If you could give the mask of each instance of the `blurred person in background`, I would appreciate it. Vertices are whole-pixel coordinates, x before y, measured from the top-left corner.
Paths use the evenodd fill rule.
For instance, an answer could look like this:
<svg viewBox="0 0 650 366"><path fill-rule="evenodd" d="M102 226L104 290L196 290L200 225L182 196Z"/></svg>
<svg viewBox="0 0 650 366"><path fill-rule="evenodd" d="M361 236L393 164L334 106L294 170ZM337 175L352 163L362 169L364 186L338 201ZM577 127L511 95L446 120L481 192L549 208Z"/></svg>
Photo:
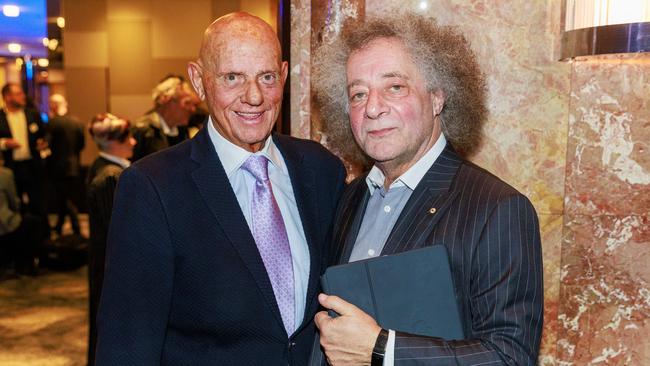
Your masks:
<svg viewBox="0 0 650 366"><path fill-rule="evenodd" d="M47 222L44 197L44 170L42 157L49 150L46 138L46 131L38 111L27 107L27 97L20 85L13 83L8 83L2 87L1 92L4 103L4 109L0 110L0 147L6 167L12 170L19 200L21 201L21 215L30 217L30 221L34 221L33 235L38 237L37 248L41 247L49 232L49 227ZM33 268L37 267L36 261L39 250L35 250L33 258L29 259L28 267Z"/></svg>
<svg viewBox="0 0 650 366"><path fill-rule="evenodd" d="M193 91L190 85L181 77L173 75L165 78L154 88L152 95L154 103L154 108L135 122L132 131L133 135L137 142L132 161L136 161L148 155L174 145L188 138L187 125L191 115L195 112L196 106L200 101Z"/></svg>
<svg viewBox="0 0 650 366"><path fill-rule="evenodd" d="M37 227L39 223L38 218L30 214L22 215L20 211L21 207L14 180L13 172L2 165L3 161L0 155L0 279L16 278L16 275L36 275L38 272L33 259L37 256L39 248L39 232Z"/></svg>
<svg viewBox="0 0 650 366"><path fill-rule="evenodd" d="M136 141L131 135L130 124L127 120L105 113L94 117L89 126L89 131L99 150L99 156L93 163L89 170L87 181L87 196L90 230L89 263L88 275L89 283L89 333L88 364L93 366L94 360L96 337L96 317L103 280L107 233L110 222L114 193L118 179L123 170L129 166Z"/></svg>
<svg viewBox="0 0 650 366"><path fill-rule="evenodd" d="M81 169L80 162L80 153L85 145L84 130L82 124L68 113L68 104L65 98L59 94L53 94L49 100L49 118L48 129L50 140L51 155L48 160L48 170L54 193L54 200L56 204L57 220L54 230L60 237L65 220L65 216L69 216L74 234L80 235L79 223L77 216L78 210L72 199L78 186Z"/></svg>

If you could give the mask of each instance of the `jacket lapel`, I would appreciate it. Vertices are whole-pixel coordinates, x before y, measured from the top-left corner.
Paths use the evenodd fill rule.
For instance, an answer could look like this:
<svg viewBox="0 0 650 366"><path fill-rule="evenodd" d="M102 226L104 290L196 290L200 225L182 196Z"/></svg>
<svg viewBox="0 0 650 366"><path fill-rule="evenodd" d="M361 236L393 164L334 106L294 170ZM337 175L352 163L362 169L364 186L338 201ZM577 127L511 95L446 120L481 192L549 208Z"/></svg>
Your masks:
<svg viewBox="0 0 650 366"><path fill-rule="evenodd" d="M273 139L275 143L282 155L288 170L293 190L303 229L309 250L310 260L310 269L305 306L305 315L302 322L298 327L297 331L305 325L311 304L315 297L321 270L322 240L318 239L324 237L325 233L321 232L322 228L318 225L319 221L319 210L317 206L316 173L310 163L304 160L304 156L285 136L274 134Z"/></svg>
<svg viewBox="0 0 650 366"><path fill-rule="evenodd" d="M383 256L421 247L426 245L426 239L440 219L458 195L458 191L450 190L453 180L462 161L460 157L455 153L448 143L444 150L422 179L408 200L390 234L382 251Z"/></svg>
<svg viewBox="0 0 650 366"><path fill-rule="evenodd" d="M334 245L337 245L336 253L339 255L334 259L333 263L346 263L348 262L358 234L366 209L366 207L370 197L368 188L364 176L358 179L350 188L354 191L342 201L341 217L337 221L337 227L335 227L335 235Z"/></svg>
<svg viewBox="0 0 650 366"><path fill-rule="evenodd" d="M191 141L192 145L191 158L199 164L198 168L191 173L192 177L202 197L205 201L228 239L237 252L255 280L262 295L274 314L280 328L284 331L284 327L274 293L263 262L234 192L207 132L207 128L203 128Z"/></svg>

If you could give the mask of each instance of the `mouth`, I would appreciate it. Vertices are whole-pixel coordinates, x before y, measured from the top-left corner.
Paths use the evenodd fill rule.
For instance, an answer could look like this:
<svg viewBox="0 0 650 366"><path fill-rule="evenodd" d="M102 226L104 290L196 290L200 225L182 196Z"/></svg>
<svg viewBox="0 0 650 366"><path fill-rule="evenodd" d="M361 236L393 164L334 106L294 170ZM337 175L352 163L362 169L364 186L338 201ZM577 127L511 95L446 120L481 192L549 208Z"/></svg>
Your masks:
<svg viewBox="0 0 650 366"><path fill-rule="evenodd" d="M235 111L234 113L240 118L245 121L254 122L260 119L264 112L241 112Z"/></svg>
<svg viewBox="0 0 650 366"><path fill-rule="evenodd" d="M367 132L367 134L371 137L380 138L385 136L391 133L396 128L384 128L382 129L372 130Z"/></svg>

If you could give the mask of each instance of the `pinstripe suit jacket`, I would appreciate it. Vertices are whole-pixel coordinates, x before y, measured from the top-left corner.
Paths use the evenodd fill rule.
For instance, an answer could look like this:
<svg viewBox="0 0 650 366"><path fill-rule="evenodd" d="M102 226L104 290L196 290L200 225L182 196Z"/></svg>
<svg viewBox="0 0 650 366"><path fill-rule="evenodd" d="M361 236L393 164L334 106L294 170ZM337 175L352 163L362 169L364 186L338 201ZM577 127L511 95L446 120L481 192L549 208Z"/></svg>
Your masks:
<svg viewBox="0 0 650 366"><path fill-rule="evenodd" d="M449 254L456 294L464 325L465 340L451 341L396 332L395 351L395 365L532 365L536 363L542 330L543 300L542 262L538 220L534 208L527 198L490 173L462 159L448 145L423 178L409 199L385 244L382 255L388 255L432 245L446 245ZM347 263L354 245L369 197L365 176L351 183L341 199L336 218L333 263Z"/></svg>

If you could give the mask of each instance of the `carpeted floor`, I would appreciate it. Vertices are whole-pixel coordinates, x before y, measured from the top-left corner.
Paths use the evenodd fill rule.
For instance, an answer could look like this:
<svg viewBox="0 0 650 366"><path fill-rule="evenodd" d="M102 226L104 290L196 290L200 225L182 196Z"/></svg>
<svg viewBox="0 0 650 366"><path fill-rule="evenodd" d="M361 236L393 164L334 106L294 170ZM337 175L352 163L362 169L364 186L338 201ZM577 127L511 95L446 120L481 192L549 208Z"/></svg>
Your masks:
<svg viewBox="0 0 650 366"><path fill-rule="evenodd" d="M58 271L52 270L35 277L22 276L19 278L0 281L0 366L86 366L87 348L87 299L88 295L87 278L87 266L71 271ZM82 236L88 236L87 215L79 215ZM71 233L68 222L63 229L64 234ZM51 216L50 221L56 218Z"/></svg>
<svg viewBox="0 0 650 366"><path fill-rule="evenodd" d="M86 366L87 334L87 294L86 265L78 270L70 272L57 272L51 271L46 274L35 277L24 277L0 282L0 366Z"/></svg>

